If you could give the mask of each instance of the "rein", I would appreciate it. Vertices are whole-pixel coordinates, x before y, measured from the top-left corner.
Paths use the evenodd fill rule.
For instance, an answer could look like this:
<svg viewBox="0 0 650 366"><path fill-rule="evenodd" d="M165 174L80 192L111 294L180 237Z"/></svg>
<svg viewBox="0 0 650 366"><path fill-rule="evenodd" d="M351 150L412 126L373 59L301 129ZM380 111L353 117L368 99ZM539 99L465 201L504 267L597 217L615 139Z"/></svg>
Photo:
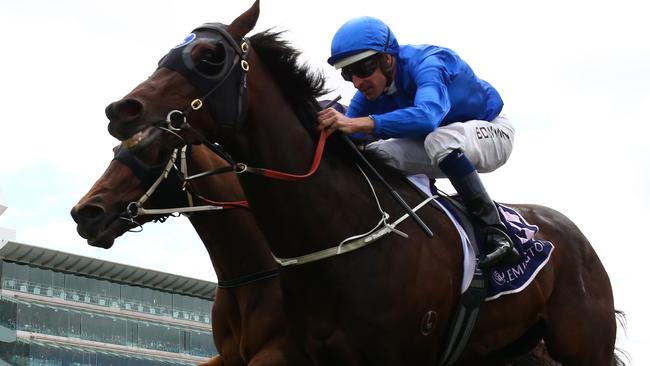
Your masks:
<svg viewBox="0 0 650 366"><path fill-rule="evenodd" d="M293 174L265 168L258 168L249 166L244 163L230 163L233 165L226 167L218 168L187 177L186 176L185 181L190 181L199 178L211 175L215 175L232 172L239 174L246 173L264 176L269 178L286 181L295 181L305 179L310 177L317 171L322 159L324 149L326 140L326 131L321 131L310 169L306 174Z"/></svg>
<svg viewBox="0 0 650 366"><path fill-rule="evenodd" d="M293 174L265 168L251 167L244 163L235 163L231 157L224 151L220 149L211 148L211 150L228 162L231 167L226 167L218 168L190 176L185 177L185 181L190 181L199 178L211 175L215 175L232 172L239 174L246 173L264 176L269 178L287 181L293 181L305 179L310 177L317 171L323 156L324 149L327 137L325 130L321 130L310 169L306 174ZM167 119L163 122L164 126L163 129L175 135L185 143L188 143L175 131L187 130L191 131L193 135L198 136L203 144L207 146L214 146L206 138L190 125L185 114L177 110L174 110L168 113ZM183 114L179 126L174 126L173 118L175 113ZM340 94L323 108L330 108L341 98Z"/></svg>
<svg viewBox="0 0 650 366"><path fill-rule="evenodd" d="M244 164L244 172L260 175L274 179L286 181L294 181L309 178L315 173L320 165L324 149L326 138L326 133L323 129L320 134L318 143L314 155L313 161L309 171L305 174L300 175L292 174L264 168L259 168L249 167Z"/></svg>

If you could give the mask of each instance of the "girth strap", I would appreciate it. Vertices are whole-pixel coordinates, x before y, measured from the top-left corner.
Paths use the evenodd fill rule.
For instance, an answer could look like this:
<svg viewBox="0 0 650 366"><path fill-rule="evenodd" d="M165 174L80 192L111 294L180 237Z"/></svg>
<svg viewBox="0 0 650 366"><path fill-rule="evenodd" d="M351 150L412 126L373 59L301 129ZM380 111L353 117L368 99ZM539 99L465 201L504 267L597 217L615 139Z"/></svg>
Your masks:
<svg viewBox="0 0 650 366"><path fill-rule="evenodd" d="M449 366L454 365L465 348L479 316L480 310L485 301L487 292L485 279L482 271L477 264L475 268L475 273L469 288L462 294L453 317L447 339L447 343L445 348L440 366Z"/></svg>

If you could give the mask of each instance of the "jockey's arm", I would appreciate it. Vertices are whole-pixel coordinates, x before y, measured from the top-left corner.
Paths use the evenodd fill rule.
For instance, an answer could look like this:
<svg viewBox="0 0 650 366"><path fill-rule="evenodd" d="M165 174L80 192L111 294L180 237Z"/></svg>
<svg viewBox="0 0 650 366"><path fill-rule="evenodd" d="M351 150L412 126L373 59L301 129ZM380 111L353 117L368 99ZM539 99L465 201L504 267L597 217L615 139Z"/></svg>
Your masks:
<svg viewBox="0 0 650 366"><path fill-rule="evenodd" d="M328 108L318 113L318 130L326 130L328 136L335 131L339 130L347 134L361 133L372 134L375 128L375 123L373 118L368 116L351 118L346 116L332 108Z"/></svg>

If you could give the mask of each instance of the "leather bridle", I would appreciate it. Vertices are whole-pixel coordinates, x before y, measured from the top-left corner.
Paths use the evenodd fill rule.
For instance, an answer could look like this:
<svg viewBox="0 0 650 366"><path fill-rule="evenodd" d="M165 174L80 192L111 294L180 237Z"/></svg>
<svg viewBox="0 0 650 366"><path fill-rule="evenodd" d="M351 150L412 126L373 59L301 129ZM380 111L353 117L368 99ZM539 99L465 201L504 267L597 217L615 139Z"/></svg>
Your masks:
<svg viewBox="0 0 650 366"><path fill-rule="evenodd" d="M139 215L160 215L187 214L195 212L214 210L222 210L236 208L248 208L248 201L217 202L208 199L191 191L185 183L181 183L188 174L187 163L187 154L191 154L191 145L187 145L182 148L173 150L167 165L149 166L138 158L134 153L124 146L119 146L116 151L114 159L124 163L145 187L149 187L145 194L137 201L130 203L120 217L140 226L135 220ZM254 283L263 280L279 276L279 267L244 275L236 278L218 281L217 287L224 289L236 288ZM151 197L156 197L163 200L173 194L172 189L182 189L186 192L186 206L182 207L155 209L144 208L143 204ZM194 206L193 195L209 204L209 205ZM172 170L176 170L177 174L173 174Z"/></svg>

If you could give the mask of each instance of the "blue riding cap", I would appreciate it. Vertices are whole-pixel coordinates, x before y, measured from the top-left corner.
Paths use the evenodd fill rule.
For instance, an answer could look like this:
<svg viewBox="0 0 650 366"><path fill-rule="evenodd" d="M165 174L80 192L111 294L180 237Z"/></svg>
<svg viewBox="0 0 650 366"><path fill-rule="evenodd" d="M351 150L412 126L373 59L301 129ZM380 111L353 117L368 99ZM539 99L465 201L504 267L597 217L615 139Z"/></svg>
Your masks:
<svg viewBox="0 0 650 366"><path fill-rule="evenodd" d="M371 55L376 53L383 52L391 54L397 54L399 49L398 42L388 26L382 21L376 18L365 16L351 19L341 26L334 36L331 46L331 56L327 62L339 69Z"/></svg>

